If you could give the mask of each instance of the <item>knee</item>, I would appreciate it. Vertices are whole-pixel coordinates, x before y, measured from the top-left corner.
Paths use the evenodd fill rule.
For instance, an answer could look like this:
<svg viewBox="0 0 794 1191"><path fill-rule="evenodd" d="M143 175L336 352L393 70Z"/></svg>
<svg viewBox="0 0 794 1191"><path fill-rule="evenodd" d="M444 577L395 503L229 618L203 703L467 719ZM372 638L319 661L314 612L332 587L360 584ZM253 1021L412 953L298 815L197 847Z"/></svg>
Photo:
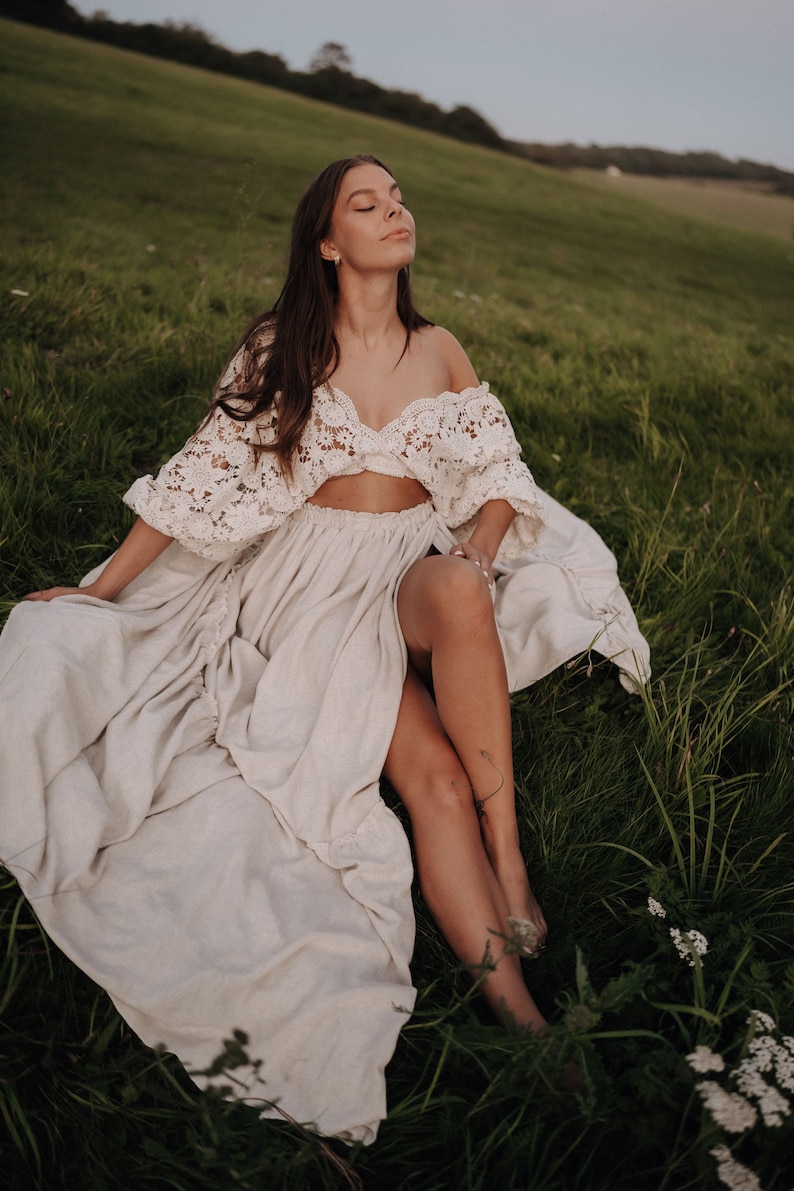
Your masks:
<svg viewBox="0 0 794 1191"><path fill-rule="evenodd" d="M476 820L474 794L466 773L461 764L441 758L436 764L414 764L408 786L396 787L406 806L415 829L426 823L434 831L443 831L445 826L464 820Z"/></svg>
<svg viewBox="0 0 794 1191"><path fill-rule="evenodd" d="M427 605L444 624L458 626L468 632L475 631L479 628L494 625L494 609L488 582L480 569L469 560L445 556L437 561L446 564L437 568L428 583L427 596Z"/></svg>
<svg viewBox="0 0 794 1191"><path fill-rule="evenodd" d="M426 788L426 799L433 807L435 812L447 816L474 815L474 793L468 781L468 776L462 768L456 769L440 769L433 774Z"/></svg>

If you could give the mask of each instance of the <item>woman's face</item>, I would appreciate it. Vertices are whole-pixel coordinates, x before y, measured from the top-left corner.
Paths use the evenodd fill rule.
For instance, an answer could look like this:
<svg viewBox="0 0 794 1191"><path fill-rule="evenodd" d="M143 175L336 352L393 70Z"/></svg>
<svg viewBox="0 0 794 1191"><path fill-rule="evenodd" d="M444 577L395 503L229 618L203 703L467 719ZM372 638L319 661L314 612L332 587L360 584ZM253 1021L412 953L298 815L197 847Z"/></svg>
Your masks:
<svg viewBox="0 0 794 1191"><path fill-rule="evenodd" d="M321 253L324 259L332 261L338 255L341 261L340 267L363 273L384 271L394 273L412 261L415 253L415 226L413 218L403 204L400 189L393 177L382 167L367 163L351 168L343 177L333 209L331 234L320 242Z"/></svg>

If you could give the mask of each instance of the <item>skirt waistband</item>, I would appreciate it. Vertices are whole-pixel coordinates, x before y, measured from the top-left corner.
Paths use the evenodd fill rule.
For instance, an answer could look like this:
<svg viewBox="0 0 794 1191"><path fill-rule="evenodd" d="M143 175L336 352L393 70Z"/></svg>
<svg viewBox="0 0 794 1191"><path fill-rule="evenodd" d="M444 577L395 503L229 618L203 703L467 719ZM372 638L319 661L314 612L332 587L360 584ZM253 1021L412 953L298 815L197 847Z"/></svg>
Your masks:
<svg viewBox="0 0 794 1191"><path fill-rule="evenodd" d="M396 529L419 527L427 522L434 514L434 507L432 501L428 500L404 510L375 513L335 508L306 503L293 513L291 519L300 522L307 522L314 525L339 528L354 528L369 529L373 528Z"/></svg>

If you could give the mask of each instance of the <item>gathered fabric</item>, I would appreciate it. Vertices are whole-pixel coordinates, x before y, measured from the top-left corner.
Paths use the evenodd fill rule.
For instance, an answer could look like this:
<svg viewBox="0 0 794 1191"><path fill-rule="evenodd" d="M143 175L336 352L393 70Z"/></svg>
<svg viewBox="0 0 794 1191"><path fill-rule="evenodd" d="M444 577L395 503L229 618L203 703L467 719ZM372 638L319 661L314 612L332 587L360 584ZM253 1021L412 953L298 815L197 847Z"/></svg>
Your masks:
<svg viewBox="0 0 794 1191"><path fill-rule="evenodd" d="M399 513L359 513L317 507L282 483L269 489L251 464L250 426L220 413L158 475L133 484L129 502L152 524L178 539L111 603L81 594L16 606L0 639L0 852L53 940L106 991L140 1038L175 1053L198 1082L234 1031L244 1031L251 1064L219 1077L236 1095L327 1134L371 1143L387 1108L384 1072L415 998L409 967L413 944L412 862L403 828L379 796L379 779L396 722L406 670L406 650L395 607L401 580L412 564L434 550L446 553L486 499L520 503L517 534L495 566L495 612L512 690L528 685L591 647L615 661L629 690L648 677L648 650L618 579L614 557L592 529L537 489L483 387L414 404L374 440L338 392L318 400L318 415L327 426L331 402L342 421L326 455L335 460L350 433L355 467L383 453L416 477L425 452L452 467L458 425L493 416L497 431L428 502Z"/></svg>
<svg viewBox="0 0 794 1191"><path fill-rule="evenodd" d="M20 605L12 612L0 649L3 732L0 831L3 857L53 940L111 996L123 1017L146 1043L174 1051L191 1073L206 1070L236 1029L246 1033L253 1067L235 1069L236 1092L328 1134L371 1142L386 1111L384 1069L415 998L408 967L413 947L412 864L405 832L379 795L379 780L397 716L405 671L405 649L394 609L399 578L440 539L431 505L399 514L347 513L305 505L259 547L231 563L205 560L174 543L110 605L84 595Z"/></svg>

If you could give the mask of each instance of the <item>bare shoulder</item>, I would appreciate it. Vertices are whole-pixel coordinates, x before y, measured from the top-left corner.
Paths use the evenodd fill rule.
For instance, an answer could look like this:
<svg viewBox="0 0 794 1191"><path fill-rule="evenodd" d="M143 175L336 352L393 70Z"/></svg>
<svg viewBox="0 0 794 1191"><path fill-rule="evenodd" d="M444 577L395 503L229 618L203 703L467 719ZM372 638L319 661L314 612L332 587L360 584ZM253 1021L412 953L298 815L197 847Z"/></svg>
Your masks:
<svg viewBox="0 0 794 1191"><path fill-rule="evenodd" d="M441 326L428 326L421 329L419 333L422 337L424 344L437 358L447 376L446 388L453 392L460 392L469 387L477 386L479 382L477 375L465 351L455 336Z"/></svg>

